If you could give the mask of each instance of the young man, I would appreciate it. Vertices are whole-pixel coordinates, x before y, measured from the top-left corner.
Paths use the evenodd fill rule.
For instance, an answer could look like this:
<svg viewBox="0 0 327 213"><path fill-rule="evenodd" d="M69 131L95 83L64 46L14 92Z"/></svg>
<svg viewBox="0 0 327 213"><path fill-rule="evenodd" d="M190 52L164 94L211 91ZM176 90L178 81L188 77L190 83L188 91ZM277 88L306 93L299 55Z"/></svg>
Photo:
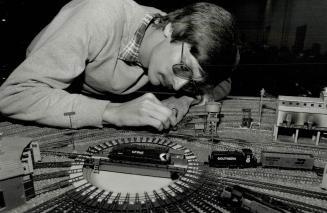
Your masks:
<svg viewBox="0 0 327 213"><path fill-rule="evenodd" d="M157 9L139 5L131 0L73 0L62 8L60 12L47 27L42 30L32 42L27 52L27 57L9 77L0 89L0 107L1 113L11 118L36 122L42 124L53 126L78 128L86 126L102 127L103 124L112 124L118 126L151 126L159 130L166 129L174 125L181 120L194 100L201 95L200 91L205 91L205 86L222 82L216 89L223 96L229 92L229 81L222 81L227 79L232 66L237 62L237 56L236 39L232 17L228 12L217 6L207 3L198 3L181 9L166 15ZM136 91L148 82L154 85L160 85L178 91L187 90L192 92L177 98L173 97L160 102L151 92L131 101L120 103L114 103L109 100L92 98L92 95L101 95L112 94L125 95ZM82 88L78 94L68 93L67 88L77 80L82 81ZM221 69L210 70L210 66L205 65L214 64L223 64ZM64 116L71 112L75 115Z"/></svg>

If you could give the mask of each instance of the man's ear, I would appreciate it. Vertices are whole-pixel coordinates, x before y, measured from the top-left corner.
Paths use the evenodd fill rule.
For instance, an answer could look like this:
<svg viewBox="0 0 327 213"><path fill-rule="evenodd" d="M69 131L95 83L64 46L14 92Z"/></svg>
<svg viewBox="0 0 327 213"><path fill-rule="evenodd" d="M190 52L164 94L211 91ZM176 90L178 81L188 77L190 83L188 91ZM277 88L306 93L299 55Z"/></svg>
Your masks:
<svg viewBox="0 0 327 213"><path fill-rule="evenodd" d="M164 28L163 33L164 31L164 36L170 39L172 34L172 27L171 23L168 23Z"/></svg>

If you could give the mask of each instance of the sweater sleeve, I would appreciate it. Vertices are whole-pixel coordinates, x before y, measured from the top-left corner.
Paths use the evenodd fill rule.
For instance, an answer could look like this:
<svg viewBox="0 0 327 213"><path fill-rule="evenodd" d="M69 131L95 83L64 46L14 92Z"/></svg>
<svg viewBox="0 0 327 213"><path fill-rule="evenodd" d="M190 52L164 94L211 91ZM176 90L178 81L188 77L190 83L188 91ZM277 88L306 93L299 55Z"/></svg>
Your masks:
<svg viewBox="0 0 327 213"><path fill-rule="evenodd" d="M28 56L13 72L0 88L0 110L3 115L16 119L36 122L42 124L53 126L78 128L85 126L89 126L102 127L102 117L108 101L94 99L78 94L70 94L64 90L72 83L72 81L84 71L86 62L95 60L103 45L107 45L110 41L110 24L117 24L115 19L120 20L119 15L115 16L119 10L116 5L112 7L111 12L109 7L104 8L101 0L96 0L92 1L74 1L63 8L55 18L39 36L37 42L33 42L33 46ZM111 14L111 22L105 20L108 13ZM70 116L65 116L69 112L75 112Z"/></svg>

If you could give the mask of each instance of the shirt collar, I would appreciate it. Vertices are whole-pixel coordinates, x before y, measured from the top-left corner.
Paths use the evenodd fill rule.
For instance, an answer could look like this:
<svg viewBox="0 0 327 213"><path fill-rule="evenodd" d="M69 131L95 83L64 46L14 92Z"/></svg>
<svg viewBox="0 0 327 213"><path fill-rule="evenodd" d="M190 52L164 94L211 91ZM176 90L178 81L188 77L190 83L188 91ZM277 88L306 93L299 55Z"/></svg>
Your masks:
<svg viewBox="0 0 327 213"><path fill-rule="evenodd" d="M141 65L139 59L139 53L142 41L145 34L146 30L153 20L158 17L158 14L147 14L142 20L141 24L137 30L134 34L133 38L130 40L123 50L119 55L118 58L126 62L133 63L138 64L136 65Z"/></svg>

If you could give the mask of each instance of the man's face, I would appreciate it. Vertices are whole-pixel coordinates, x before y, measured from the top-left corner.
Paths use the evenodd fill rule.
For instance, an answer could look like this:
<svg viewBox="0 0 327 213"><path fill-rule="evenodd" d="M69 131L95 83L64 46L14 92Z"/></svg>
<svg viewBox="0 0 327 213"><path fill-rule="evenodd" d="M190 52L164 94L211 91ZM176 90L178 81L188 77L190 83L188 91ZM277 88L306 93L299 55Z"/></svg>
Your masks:
<svg viewBox="0 0 327 213"><path fill-rule="evenodd" d="M196 81L202 81L201 71L200 73L201 68L198 62L194 56L190 52L190 44L181 42L171 43L169 38L166 38L156 45L152 52L149 64L148 71L149 81L154 85L161 85L170 89L179 90L191 80ZM187 70L184 77L183 72L180 68L187 68L192 75L187 75ZM186 77L189 76L190 78Z"/></svg>

